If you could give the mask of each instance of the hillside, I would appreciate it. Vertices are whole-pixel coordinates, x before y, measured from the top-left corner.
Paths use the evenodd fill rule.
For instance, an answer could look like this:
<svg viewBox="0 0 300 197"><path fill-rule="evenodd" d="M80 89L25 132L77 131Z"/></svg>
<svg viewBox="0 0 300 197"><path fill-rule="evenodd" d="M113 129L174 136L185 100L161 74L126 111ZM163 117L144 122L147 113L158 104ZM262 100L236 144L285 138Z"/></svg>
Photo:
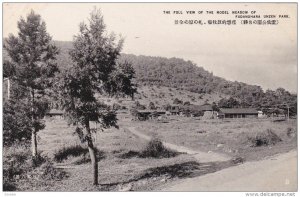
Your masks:
<svg viewBox="0 0 300 197"><path fill-rule="evenodd" d="M133 101L129 98L119 98L119 99L104 97L102 96L97 99L101 100L110 105L117 104L121 106L130 107L134 106L136 101L137 101L142 105L149 109L149 103L151 102L157 107L161 107L165 106L169 104L173 104L176 99L182 101L183 103L188 102L195 105L202 105L206 103L211 103L215 102L216 103L223 98L228 98L228 95L222 95L214 93L210 94L200 94L192 92L185 90L179 90L175 88L168 87L162 86L141 86L138 88L138 92L135 96L135 100Z"/></svg>
<svg viewBox="0 0 300 197"><path fill-rule="evenodd" d="M236 92L243 89L243 94L250 90L254 91L258 94L263 93L261 87L238 82L232 82L216 76L195 64L190 61L184 61L183 59L175 58L171 58L144 56L138 56L130 54L121 54L119 61L127 61L131 63L136 72L136 77L139 85L154 85L178 88L198 93L207 93L209 94L213 92L236 96ZM71 60L69 59L68 52L72 47L72 43L63 41L55 41L55 43L60 50L60 53L58 57L58 63L62 69L63 68L67 67L71 64Z"/></svg>
<svg viewBox="0 0 300 197"><path fill-rule="evenodd" d="M231 97L237 100L239 106L256 107L268 106L273 107L279 104L287 103L296 109L297 95L291 94L282 88L278 88L276 91L270 90L264 92L260 86L252 85L240 82L233 82L214 75L210 72L192 62L177 58L171 58L144 56L138 56L130 54L121 54L119 61L123 62L126 61L131 63L136 73L136 79L139 93L136 95L138 99L146 103L152 101L159 103L173 102L171 101L176 98L183 100L183 102L188 101L192 103L217 102L221 99ZM61 69L68 68L72 63L68 54L69 51L72 47L72 42L60 41L55 41L56 46L61 50L57 58L58 64ZM4 51L4 59L8 58ZM4 76L6 72L5 65L4 67Z"/></svg>
<svg viewBox="0 0 300 197"><path fill-rule="evenodd" d="M233 96L240 96L240 94L246 94L250 91L257 96L263 93L262 87L239 82L232 82L216 76L190 61L186 61L182 59L176 58L153 57L140 55L140 56L129 54L121 54L119 61L127 61L131 63L136 72L136 77L139 85L154 85L178 88L198 93L221 93ZM60 53L58 57L58 63L62 69L71 64L71 60L69 59L68 52L72 47L72 43L63 41L55 41L55 43L60 49Z"/></svg>

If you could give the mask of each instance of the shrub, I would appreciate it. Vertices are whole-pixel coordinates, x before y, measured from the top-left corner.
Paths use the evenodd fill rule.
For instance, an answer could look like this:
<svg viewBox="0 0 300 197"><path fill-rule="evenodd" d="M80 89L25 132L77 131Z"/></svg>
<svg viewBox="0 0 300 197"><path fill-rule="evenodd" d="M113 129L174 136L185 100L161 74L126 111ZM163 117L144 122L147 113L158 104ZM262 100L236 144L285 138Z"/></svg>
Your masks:
<svg viewBox="0 0 300 197"><path fill-rule="evenodd" d="M61 180L68 175L63 171L54 167L52 162L47 159L40 167L36 168L31 171L27 173L27 176L38 181L42 181L57 180Z"/></svg>
<svg viewBox="0 0 300 197"><path fill-rule="evenodd" d="M60 180L66 176L66 174L64 171L54 168L52 163L50 162L48 158L42 157L40 152L33 166L32 164L32 159L30 150L28 146L23 144L19 146L15 144L9 147L5 147L3 150L3 191L12 191L26 189L30 189L41 184L48 185L47 180Z"/></svg>
<svg viewBox="0 0 300 197"><path fill-rule="evenodd" d="M289 129L288 127L286 132L287 136L292 138L297 136L297 134L295 130L293 128L289 127Z"/></svg>
<svg viewBox="0 0 300 197"><path fill-rule="evenodd" d="M27 104L22 101L16 101L18 102L11 101L9 102L5 102L3 106L3 143L4 146L11 146L15 143L25 142L29 142L31 138L32 122L29 115L30 109Z"/></svg>
<svg viewBox="0 0 300 197"><path fill-rule="evenodd" d="M32 157L31 156L30 151L24 146L16 145L15 145L8 147L4 147L3 152L3 190L6 191L15 191L17 188L16 180L25 173L27 169L31 167L30 162L28 162L28 158Z"/></svg>
<svg viewBox="0 0 300 197"><path fill-rule="evenodd" d="M146 158L145 157L161 158L165 158L174 157L178 155L178 152L173 151L166 148L163 144L161 140L157 138L152 138L147 145L143 151L141 152L140 157Z"/></svg>
<svg viewBox="0 0 300 197"><path fill-rule="evenodd" d="M267 129L266 131L259 133L254 137L249 137L248 139L250 142L252 147L266 146L273 145L274 145L279 142L282 141L280 137L274 133L271 129Z"/></svg>

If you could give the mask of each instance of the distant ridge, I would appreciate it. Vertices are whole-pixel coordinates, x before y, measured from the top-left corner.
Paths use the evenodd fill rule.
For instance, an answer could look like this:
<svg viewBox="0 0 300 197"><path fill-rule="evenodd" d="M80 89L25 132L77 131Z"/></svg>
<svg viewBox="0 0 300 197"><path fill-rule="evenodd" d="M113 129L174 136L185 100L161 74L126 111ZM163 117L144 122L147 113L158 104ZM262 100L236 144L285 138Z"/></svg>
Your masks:
<svg viewBox="0 0 300 197"><path fill-rule="evenodd" d="M242 104L245 106L249 106L256 107L286 103L296 106L297 100L297 94L292 94L282 88L278 88L277 90L267 90L265 93L260 86L247 84L242 82L233 82L220 77L216 76L190 61L186 61L179 58L170 58L146 56L145 55L121 54L121 55L118 61L127 61L131 63L136 72L137 85L142 86L162 86L174 88L178 90L184 90L203 95L208 94L219 95L219 97L224 97L220 95L226 95L226 97L231 97L238 100ZM73 47L71 41L54 41L56 46L61 50L57 58L59 67L63 69L70 67L72 62L69 56L69 50ZM4 50L4 59L8 57Z"/></svg>

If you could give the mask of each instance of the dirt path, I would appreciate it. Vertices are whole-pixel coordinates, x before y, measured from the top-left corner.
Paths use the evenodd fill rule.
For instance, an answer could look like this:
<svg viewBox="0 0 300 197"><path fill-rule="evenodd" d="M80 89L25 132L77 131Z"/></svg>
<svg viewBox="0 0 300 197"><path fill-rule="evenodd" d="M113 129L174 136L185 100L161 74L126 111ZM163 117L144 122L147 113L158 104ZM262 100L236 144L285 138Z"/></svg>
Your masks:
<svg viewBox="0 0 300 197"><path fill-rule="evenodd" d="M208 162L223 161L227 161L231 159L229 156L212 152L209 153L205 152L201 152L192 150L183 146L180 146L173 144L165 142L163 142L164 146L165 146L168 148L175 150L179 152L185 152L185 153L193 155L194 158L198 160L196 161L203 163ZM146 135L136 130L135 127L128 127L128 130L135 135L140 137L141 138L146 140L150 140L151 138L151 136Z"/></svg>
<svg viewBox="0 0 300 197"><path fill-rule="evenodd" d="M264 160L245 163L241 165L232 167L210 174L193 178L185 179L164 189L161 191L245 191L297 191L297 151L294 150L287 153L268 158Z"/></svg>

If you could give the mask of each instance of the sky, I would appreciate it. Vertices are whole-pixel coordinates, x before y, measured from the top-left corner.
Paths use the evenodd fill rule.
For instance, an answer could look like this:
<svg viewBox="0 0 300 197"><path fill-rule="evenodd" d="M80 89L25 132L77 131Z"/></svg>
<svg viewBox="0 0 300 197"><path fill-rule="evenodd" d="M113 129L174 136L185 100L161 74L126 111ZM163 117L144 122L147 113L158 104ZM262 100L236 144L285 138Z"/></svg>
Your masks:
<svg viewBox="0 0 300 197"><path fill-rule="evenodd" d="M123 52L138 55L144 55L168 57L176 57L191 61L216 75L232 81L238 81L261 86L264 90L282 87L292 92L297 92L297 5L293 3L247 3L209 3L81 3L3 3L3 37L7 37L10 33L17 35L17 22L21 16L25 18L32 8L46 22L47 30L54 40L65 41L72 41L74 36L79 32L79 24L83 21L87 22L90 13L95 6L101 9L108 30L122 36L125 40ZM262 15L289 15L289 18L278 19L280 24L272 26L244 25L239 24L234 26L214 25L176 25L174 20L189 19L206 21L210 19L234 19L235 15L227 14L217 15L215 11L247 11ZM214 15L202 14L189 15L184 12L189 11L214 11ZM184 14L164 14L164 11L182 11Z"/></svg>

